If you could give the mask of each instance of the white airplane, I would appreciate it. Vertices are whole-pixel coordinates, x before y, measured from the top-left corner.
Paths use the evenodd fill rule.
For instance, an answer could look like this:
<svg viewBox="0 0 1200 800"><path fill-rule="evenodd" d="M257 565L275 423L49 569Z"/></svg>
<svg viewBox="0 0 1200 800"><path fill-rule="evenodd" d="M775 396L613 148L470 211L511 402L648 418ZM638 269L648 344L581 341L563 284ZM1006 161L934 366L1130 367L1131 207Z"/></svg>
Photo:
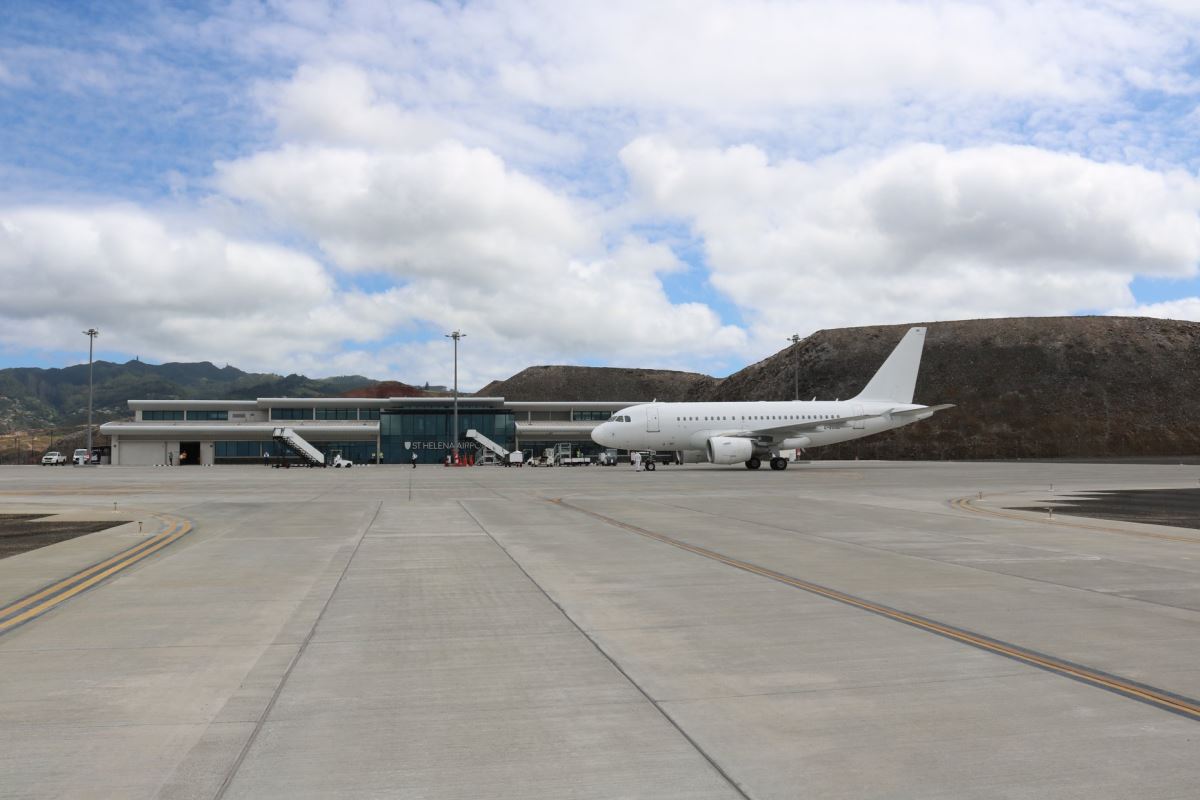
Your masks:
<svg viewBox="0 0 1200 800"><path fill-rule="evenodd" d="M926 331L924 327L911 327L861 393L848 401L824 401L669 403L654 402L625 408L594 429L591 439L603 447L636 450L681 451L684 461L731 465L743 462L748 469L759 469L763 459L769 456L772 470L785 470L789 461L779 455L781 450L803 449L853 440L917 422L954 405L923 406L912 402Z"/></svg>

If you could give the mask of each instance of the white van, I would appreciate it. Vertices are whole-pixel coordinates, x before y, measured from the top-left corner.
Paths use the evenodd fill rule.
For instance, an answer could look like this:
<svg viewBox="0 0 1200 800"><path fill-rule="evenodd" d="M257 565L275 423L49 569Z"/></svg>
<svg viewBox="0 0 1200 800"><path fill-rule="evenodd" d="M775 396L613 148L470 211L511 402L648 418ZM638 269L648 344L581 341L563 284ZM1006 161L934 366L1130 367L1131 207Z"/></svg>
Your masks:
<svg viewBox="0 0 1200 800"><path fill-rule="evenodd" d="M86 465L89 461L88 449L84 448L75 449L73 454L72 461L72 465Z"/></svg>

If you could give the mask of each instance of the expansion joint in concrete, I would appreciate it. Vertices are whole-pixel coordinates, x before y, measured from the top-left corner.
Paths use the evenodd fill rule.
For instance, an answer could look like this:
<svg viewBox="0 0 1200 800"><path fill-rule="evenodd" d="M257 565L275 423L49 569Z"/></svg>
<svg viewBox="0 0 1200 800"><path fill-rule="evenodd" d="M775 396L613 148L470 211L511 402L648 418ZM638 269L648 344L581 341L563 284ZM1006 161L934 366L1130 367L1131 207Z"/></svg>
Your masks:
<svg viewBox="0 0 1200 800"><path fill-rule="evenodd" d="M382 501L379 501L371 518L359 533L334 586L325 600L311 627L285 670L266 705L256 721L255 725L215 795L213 800L221 800L226 794L274 708L295 667L305 653L315 634L330 604L360 548L363 541L378 517L382 508Z"/></svg>
<svg viewBox="0 0 1200 800"><path fill-rule="evenodd" d="M750 797L742 787L670 714L661 704L657 701L584 629L570 616L567 612L529 573L524 567L491 533L475 514L460 501L456 501L463 510L489 539L500 549L509 560L538 590L547 601L552 604L569 624L614 668L713 769L741 797L750 800Z"/></svg>

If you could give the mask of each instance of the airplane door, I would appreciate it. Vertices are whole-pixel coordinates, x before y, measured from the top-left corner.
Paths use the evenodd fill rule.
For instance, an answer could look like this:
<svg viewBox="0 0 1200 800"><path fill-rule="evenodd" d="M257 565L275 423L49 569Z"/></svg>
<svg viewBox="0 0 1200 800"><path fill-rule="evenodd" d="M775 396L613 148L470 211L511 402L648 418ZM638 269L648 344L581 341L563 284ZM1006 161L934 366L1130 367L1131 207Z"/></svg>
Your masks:
<svg viewBox="0 0 1200 800"><path fill-rule="evenodd" d="M659 410L656 405L647 406L646 427L647 432L656 432L660 431Z"/></svg>
<svg viewBox="0 0 1200 800"><path fill-rule="evenodd" d="M852 424L853 429L865 429L865 420L860 419L854 421ZM862 406L856 406L854 410L854 415L859 416L864 416L864 410Z"/></svg>

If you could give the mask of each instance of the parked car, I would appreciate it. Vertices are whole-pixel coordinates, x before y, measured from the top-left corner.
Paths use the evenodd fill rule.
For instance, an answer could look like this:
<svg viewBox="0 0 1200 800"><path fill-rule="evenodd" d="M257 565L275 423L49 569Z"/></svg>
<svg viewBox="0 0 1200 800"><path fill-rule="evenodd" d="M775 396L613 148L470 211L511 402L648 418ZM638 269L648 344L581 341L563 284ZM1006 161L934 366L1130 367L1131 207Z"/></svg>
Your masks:
<svg viewBox="0 0 1200 800"><path fill-rule="evenodd" d="M84 465L90 462L88 450L85 448L79 448L74 451L71 461L72 465Z"/></svg>
<svg viewBox="0 0 1200 800"><path fill-rule="evenodd" d="M44 455L41 461L41 465L65 465L67 460L65 455L57 451L50 451Z"/></svg>

